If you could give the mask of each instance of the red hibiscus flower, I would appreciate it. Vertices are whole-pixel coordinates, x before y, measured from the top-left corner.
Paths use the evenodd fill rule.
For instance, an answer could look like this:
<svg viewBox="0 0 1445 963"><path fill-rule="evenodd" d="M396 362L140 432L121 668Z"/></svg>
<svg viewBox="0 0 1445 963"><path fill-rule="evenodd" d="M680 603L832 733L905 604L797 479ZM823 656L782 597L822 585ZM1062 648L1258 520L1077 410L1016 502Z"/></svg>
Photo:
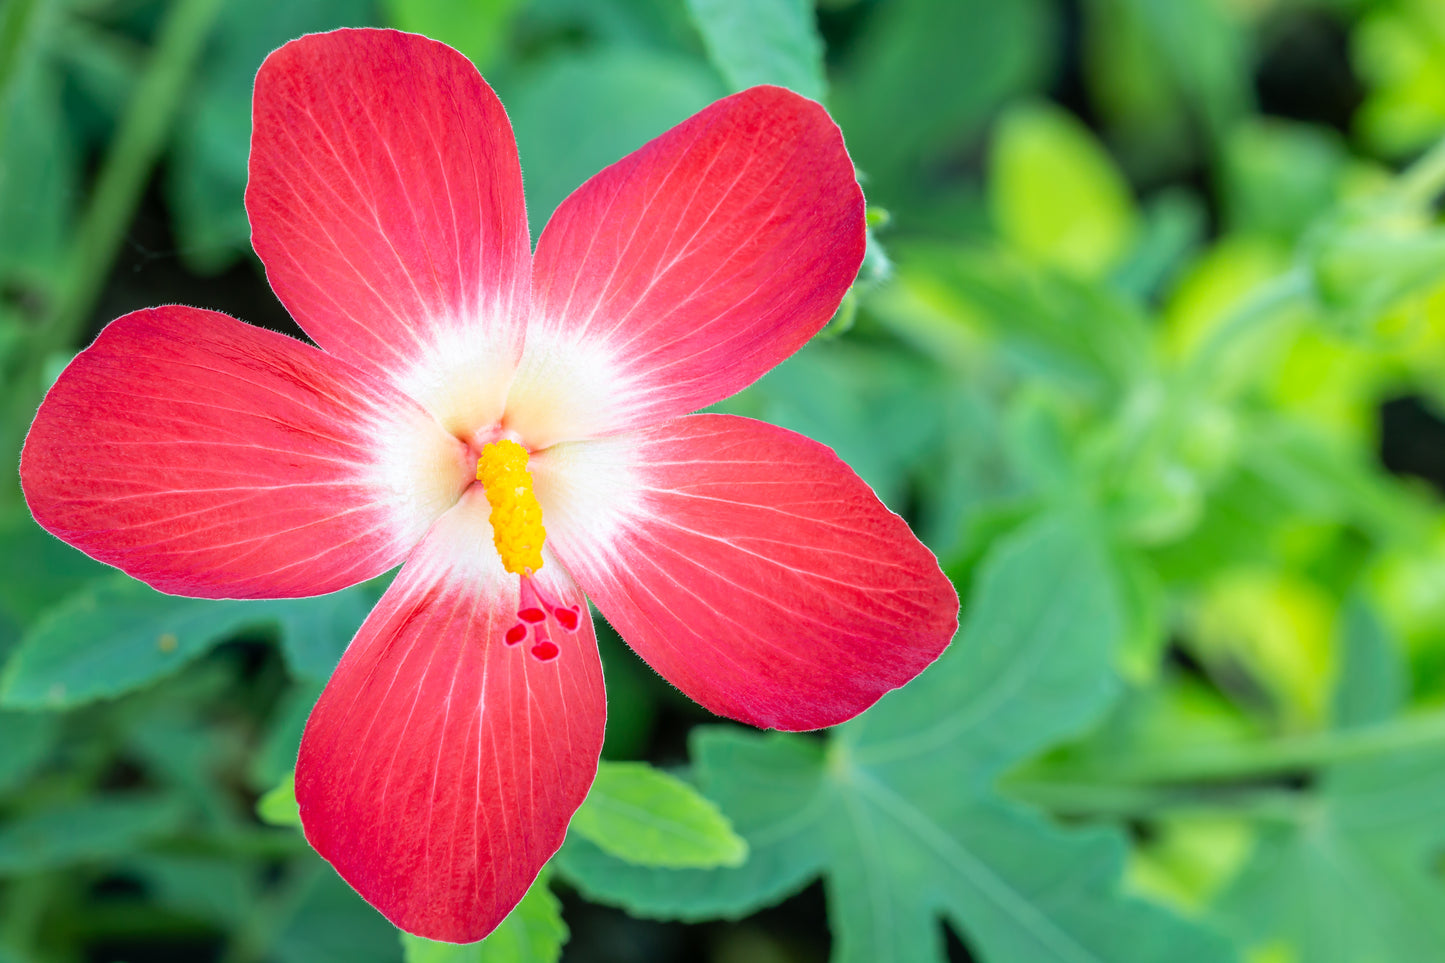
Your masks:
<svg viewBox="0 0 1445 963"><path fill-rule="evenodd" d="M820 106L780 88L758 87L720 101L592 178L561 205L531 250L514 136L500 102L465 57L436 41L391 31L347 30L295 40L269 56L257 77L247 203L255 245L274 291L317 347L204 310L169 305L116 319L64 372L40 409L22 455L21 476L34 517L53 534L165 592L212 598L296 597L330 592L403 565L345 654L305 728L295 782L307 839L361 895L405 931L459 943L483 938L512 908L559 845L596 772L606 712L588 599L663 677L713 712L759 726L804 730L846 721L932 662L956 631L957 597L931 554L828 448L747 418L687 413L738 391L801 346L830 318L864 255L864 204L839 132Z"/></svg>

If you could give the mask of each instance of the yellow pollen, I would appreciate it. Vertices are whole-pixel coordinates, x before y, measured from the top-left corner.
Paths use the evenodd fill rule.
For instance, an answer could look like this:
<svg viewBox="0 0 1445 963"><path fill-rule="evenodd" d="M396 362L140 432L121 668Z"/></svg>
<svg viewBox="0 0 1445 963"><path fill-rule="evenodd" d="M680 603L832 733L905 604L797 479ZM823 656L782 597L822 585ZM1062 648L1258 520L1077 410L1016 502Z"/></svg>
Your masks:
<svg viewBox="0 0 1445 963"><path fill-rule="evenodd" d="M528 451L515 441L504 439L484 446L477 466L476 477L483 485L485 495L491 507L490 519L496 548L505 569L514 574L525 575L539 570L543 563L541 554L546 534L542 522L542 509L534 494L532 477L527 469Z"/></svg>

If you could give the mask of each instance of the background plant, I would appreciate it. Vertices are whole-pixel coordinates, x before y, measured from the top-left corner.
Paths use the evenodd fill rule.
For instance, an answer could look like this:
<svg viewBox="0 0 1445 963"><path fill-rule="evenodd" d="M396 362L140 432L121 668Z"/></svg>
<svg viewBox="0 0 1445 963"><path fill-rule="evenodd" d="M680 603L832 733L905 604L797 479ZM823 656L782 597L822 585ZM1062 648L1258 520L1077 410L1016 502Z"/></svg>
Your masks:
<svg viewBox="0 0 1445 963"><path fill-rule="evenodd" d="M871 203L872 247L859 281L829 330L724 408L802 431L835 447L938 552L965 601L959 640L925 676L835 732L790 737L723 725L672 692L603 630L610 713L604 769L561 854L496 936L466 949L402 939L324 866L296 832L287 779L304 716L380 585L294 602L203 602L162 596L75 553L33 526L11 471L0 487L0 961L343 961L721 960L1415 963L1445 958L1445 709L1445 425L1445 238L1438 216L1445 157L1445 13L1428 0L806 0L4 0L0 15L0 445L13 459L48 381L113 316L151 303L192 302L295 333L250 256L243 198L253 72L267 52L297 34L347 24L393 25L442 38L471 56L498 90L517 129L533 230L589 174L733 88L773 81L823 100L841 124Z"/></svg>

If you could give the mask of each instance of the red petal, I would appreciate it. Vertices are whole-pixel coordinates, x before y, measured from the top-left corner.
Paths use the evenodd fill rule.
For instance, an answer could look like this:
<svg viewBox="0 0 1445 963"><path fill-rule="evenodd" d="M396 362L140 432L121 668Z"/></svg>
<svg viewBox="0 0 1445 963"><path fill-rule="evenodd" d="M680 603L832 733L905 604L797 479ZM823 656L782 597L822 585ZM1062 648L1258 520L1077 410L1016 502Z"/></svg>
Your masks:
<svg viewBox="0 0 1445 963"><path fill-rule="evenodd" d="M62 374L37 413L22 455L21 478L29 505L40 524L65 541L165 592L202 597L284 597L326 593L374 576L399 563L437 516L453 504L470 479L465 448L404 395L307 345L211 311L173 306L135 312L112 323Z"/></svg>
<svg viewBox="0 0 1445 963"><path fill-rule="evenodd" d="M589 180L563 203L545 229L538 244L533 288L534 308L525 358L508 406L508 418L533 445L647 425L701 407L740 390L801 346L828 321L856 274L865 250L864 203L839 130L821 106L779 87L757 87L721 100ZM559 389L557 371L569 372Z"/></svg>
<svg viewBox="0 0 1445 963"><path fill-rule="evenodd" d="M274 291L309 335L327 351L393 381L433 411L455 432L497 421L527 311L530 253L520 170L511 127L500 102L467 59L446 45L412 34L378 30L340 30L294 40L268 56L257 75L247 203L256 247Z"/></svg>
<svg viewBox="0 0 1445 963"><path fill-rule="evenodd" d="M357 634L309 719L300 750L295 786L307 839L353 887L398 927L430 939L468 943L482 938L504 918L562 842L570 816L583 800L595 774L606 720L603 681L590 619L576 632L552 632L553 651L534 655L531 645L506 645L503 635L516 620L518 578L504 574L491 547L485 500L471 495L435 526ZM577 586L552 562L537 575L551 597L585 606Z"/></svg>
<svg viewBox="0 0 1445 963"><path fill-rule="evenodd" d="M909 681L940 654L957 629L958 597L931 553L843 462L822 445L780 428L733 416L699 415L677 419L635 434L562 446L534 457L533 471L543 502L552 549L604 615L645 661L689 696L712 711L760 726L800 731L842 722L865 709L887 691Z"/></svg>

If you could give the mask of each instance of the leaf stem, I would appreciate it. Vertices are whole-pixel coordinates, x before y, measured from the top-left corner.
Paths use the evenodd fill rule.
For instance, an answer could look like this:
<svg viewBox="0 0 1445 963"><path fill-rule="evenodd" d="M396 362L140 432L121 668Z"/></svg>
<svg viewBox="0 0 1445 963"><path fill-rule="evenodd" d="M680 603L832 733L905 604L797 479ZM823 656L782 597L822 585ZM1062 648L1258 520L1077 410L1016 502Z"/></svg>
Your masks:
<svg viewBox="0 0 1445 963"><path fill-rule="evenodd" d="M29 31L37 21L34 15L39 5L37 0L10 0L0 11L0 109L6 104L9 87L18 70L21 52L29 38Z"/></svg>
<svg viewBox="0 0 1445 963"><path fill-rule="evenodd" d="M1219 325L1213 330L1191 359L1185 373L1185 381L1192 388L1217 375L1215 368L1222 357L1243 337L1250 333L1262 323L1276 317L1287 308L1307 298L1314 291L1313 280L1308 271L1301 266L1297 266L1259 287Z"/></svg>
<svg viewBox="0 0 1445 963"><path fill-rule="evenodd" d="M1143 818L1164 816L1217 816L1247 818L1252 820L1289 823L1299 819L1301 802L1298 792L1273 788L1239 788L1211 787L1207 789L1126 785L1111 785L1026 778L1005 780L1000 787L1006 795L1059 815L1095 818Z"/></svg>
<svg viewBox="0 0 1445 963"><path fill-rule="evenodd" d="M1396 187L1399 198L1408 206L1423 207L1430 206L1445 187L1445 138L1442 138L1400 174Z"/></svg>
<svg viewBox="0 0 1445 963"><path fill-rule="evenodd" d="M1438 710L1371 725L1337 731L1294 736L1261 742L1141 757L1120 765L1063 766L1039 772L1050 782L1066 782L1141 785L1234 781L1299 773L1393 753L1423 749L1445 749L1445 710Z"/></svg>
<svg viewBox="0 0 1445 963"><path fill-rule="evenodd" d="M128 103L98 175L89 204L79 224L67 267L66 281L52 319L37 333L34 356L42 360L47 353L72 344L80 334L107 277L153 168L164 147L168 134L220 5L220 0L177 0L169 8L160 27L154 51Z"/></svg>

